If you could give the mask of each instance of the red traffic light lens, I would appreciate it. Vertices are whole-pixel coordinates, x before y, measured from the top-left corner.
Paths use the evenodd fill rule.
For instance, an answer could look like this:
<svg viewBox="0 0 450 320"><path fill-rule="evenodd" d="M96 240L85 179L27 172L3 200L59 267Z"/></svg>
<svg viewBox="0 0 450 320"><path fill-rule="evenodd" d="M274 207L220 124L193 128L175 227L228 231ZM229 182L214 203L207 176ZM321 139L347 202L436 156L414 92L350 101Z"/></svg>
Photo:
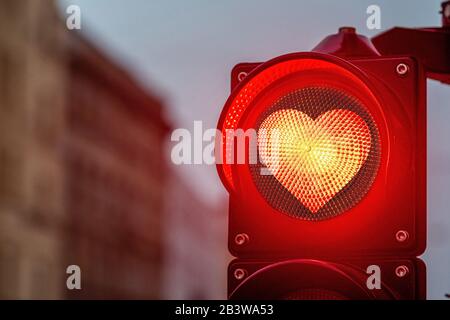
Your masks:
<svg viewBox="0 0 450 320"><path fill-rule="evenodd" d="M302 53L279 57L263 64L248 75L234 91L226 103L218 126L222 132L239 129L257 129L258 162L242 166L226 162L218 165L219 174L230 192L240 193L244 188L248 195L254 187L254 195L263 197L268 204L276 210L297 218L314 221L328 219L345 212L360 202L371 187L377 175L381 160L381 141L379 127L384 125L380 105L373 91L360 71L341 59L320 54ZM229 154L235 154L236 145L224 140L222 154L227 158Z"/></svg>
<svg viewBox="0 0 450 320"><path fill-rule="evenodd" d="M266 109L257 121L258 135L258 150L261 162L251 166L252 177L259 191L268 202L276 209L293 216L309 220L319 220L338 215L358 203L371 186L377 172L380 160L380 141L377 127L367 109L354 97L340 90L324 87L307 87L288 93ZM263 167L267 168L268 174L261 175Z"/></svg>

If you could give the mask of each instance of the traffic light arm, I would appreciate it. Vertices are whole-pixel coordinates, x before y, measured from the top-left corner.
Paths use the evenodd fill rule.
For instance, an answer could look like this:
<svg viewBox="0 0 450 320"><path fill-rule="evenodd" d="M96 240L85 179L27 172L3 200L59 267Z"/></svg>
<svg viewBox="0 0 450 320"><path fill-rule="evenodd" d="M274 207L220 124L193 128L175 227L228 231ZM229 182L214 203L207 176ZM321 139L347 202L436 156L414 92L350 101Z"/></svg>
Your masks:
<svg viewBox="0 0 450 320"><path fill-rule="evenodd" d="M380 34L371 39L377 50L383 55L411 55L416 57L421 61L425 68L427 73L427 77L450 85L450 1L442 2L442 17L443 27L421 28L415 29L396 27Z"/></svg>

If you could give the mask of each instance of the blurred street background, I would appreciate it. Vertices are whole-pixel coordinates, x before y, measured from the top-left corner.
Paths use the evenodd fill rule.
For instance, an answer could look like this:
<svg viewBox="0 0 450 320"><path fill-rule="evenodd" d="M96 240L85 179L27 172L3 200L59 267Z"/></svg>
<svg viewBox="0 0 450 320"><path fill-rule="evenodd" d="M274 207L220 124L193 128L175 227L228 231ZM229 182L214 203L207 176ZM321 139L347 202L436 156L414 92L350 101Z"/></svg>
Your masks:
<svg viewBox="0 0 450 320"><path fill-rule="evenodd" d="M201 165L174 166L170 160L170 134L176 128L192 129L194 120L202 120L205 128L214 128L229 91L229 73L236 63L246 61L263 61L288 52L308 51L327 35L335 33L340 26L351 25L369 37L397 25L412 27L440 25L440 0L314 1L231 1L95 0L0 0L0 298L72 298L215 299L226 298L226 267L231 258L227 249L227 195L217 176L215 166ZM450 178L450 87L429 80L428 93L428 246L424 257L428 270L428 298L443 299L446 292L450 292L450 214L449 210ZM82 290L69 291L66 287L66 266L79 265L82 272ZM382 30L368 30L366 26L366 9L371 3L381 6ZM81 30L70 30L66 27L67 7L74 4L81 8Z"/></svg>

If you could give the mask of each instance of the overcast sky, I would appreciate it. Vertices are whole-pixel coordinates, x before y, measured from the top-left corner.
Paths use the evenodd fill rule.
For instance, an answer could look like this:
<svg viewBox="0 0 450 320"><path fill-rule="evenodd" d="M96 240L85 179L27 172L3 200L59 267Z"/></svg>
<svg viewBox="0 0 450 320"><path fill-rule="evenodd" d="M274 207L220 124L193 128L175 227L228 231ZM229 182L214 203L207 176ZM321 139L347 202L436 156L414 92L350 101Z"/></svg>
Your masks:
<svg viewBox="0 0 450 320"><path fill-rule="evenodd" d="M293 1L240 0L218 1L204 0L180 1L160 0L60 0L61 12L69 4L80 5L82 16L82 32L105 52L131 72L142 84L163 97L167 104L166 114L173 126L191 128L194 120L202 120L205 127L215 127L220 112L229 92L229 73L234 64L243 61L263 61L284 53L309 50L325 36L335 32L340 26L347 25L355 26L360 33L371 36L377 33L366 28L366 8L374 3L381 7L382 31L397 25L413 27L440 25L439 0L369 0L338 1L334 0ZM429 236L428 250L425 257L428 265L429 298L442 298L445 291L450 292L450 214L449 210L450 182L450 88L434 82L429 82L429 109L428 124L429 140L429 180L428 184ZM214 166L182 166L177 170L202 198L214 201L225 196L224 190L218 179Z"/></svg>

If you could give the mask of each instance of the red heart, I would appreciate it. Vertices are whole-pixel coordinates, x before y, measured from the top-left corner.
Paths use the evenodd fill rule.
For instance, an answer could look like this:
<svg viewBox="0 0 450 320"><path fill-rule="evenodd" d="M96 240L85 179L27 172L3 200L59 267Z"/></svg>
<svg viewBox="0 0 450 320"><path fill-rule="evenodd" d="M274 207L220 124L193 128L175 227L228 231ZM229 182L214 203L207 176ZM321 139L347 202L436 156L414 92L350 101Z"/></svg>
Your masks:
<svg viewBox="0 0 450 320"><path fill-rule="evenodd" d="M371 147L371 137L369 128L364 120L354 112L344 109L333 109L322 114L314 120L304 113L294 109L281 109L269 115L262 123L258 132L258 143L260 159L279 182L305 206L314 214L344 188L359 171L367 158Z"/></svg>

